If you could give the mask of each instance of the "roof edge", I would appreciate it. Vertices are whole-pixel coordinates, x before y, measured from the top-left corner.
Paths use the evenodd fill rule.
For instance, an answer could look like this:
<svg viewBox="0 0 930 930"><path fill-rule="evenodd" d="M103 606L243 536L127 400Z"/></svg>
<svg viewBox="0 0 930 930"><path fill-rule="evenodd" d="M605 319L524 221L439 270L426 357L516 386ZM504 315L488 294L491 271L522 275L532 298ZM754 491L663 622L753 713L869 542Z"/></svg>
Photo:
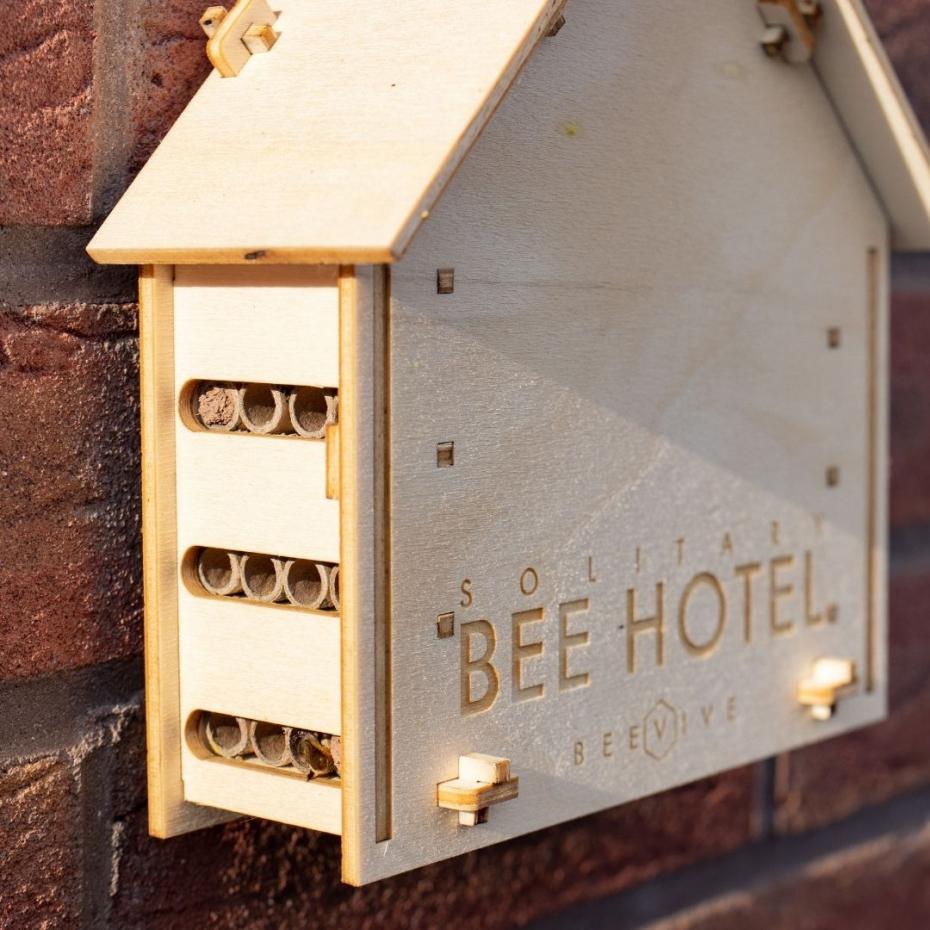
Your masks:
<svg viewBox="0 0 930 930"><path fill-rule="evenodd" d="M927 141L861 0L821 0L824 9L813 64L840 119L889 218L892 234L892 247L901 250L930 250L930 151Z"/></svg>

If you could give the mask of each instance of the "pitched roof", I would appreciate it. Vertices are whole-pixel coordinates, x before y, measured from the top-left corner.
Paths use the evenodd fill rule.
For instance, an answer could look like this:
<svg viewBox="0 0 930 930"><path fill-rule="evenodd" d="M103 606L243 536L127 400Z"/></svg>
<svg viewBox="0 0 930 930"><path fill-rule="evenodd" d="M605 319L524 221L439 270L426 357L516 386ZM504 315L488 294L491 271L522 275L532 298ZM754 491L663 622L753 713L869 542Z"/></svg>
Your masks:
<svg viewBox="0 0 930 930"><path fill-rule="evenodd" d="M279 40L270 53L254 56L237 78L211 74L87 248L97 261L129 263L242 262L252 257L271 262L388 262L399 257L550 23L562 0L404 0L403 5L376 0L346 0L336 5L280 0ZM824 0L814 65L889 216L895 248L930 248L930 156L927 145L859 0Z"/></svg>

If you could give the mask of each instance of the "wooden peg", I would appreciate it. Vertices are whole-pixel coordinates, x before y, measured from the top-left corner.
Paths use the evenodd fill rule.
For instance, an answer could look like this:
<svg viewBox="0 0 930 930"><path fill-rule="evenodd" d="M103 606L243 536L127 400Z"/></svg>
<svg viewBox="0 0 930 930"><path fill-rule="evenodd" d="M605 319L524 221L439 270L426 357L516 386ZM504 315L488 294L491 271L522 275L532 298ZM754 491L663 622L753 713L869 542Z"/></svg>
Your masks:
<svg viewBox="0 0 930 930"><path fill-rule="evenodd" d="M799 683L797 695L799 703L809 708L811 716L818 720L828 720L833 715L838 700L842 693L852 687L856 683L855 666L851 660L836 658L819 658L814 663L811 675Z"/></svg>
<svg viewBox="0 0 930 930"><path fill-rule="evenodd" d="M458 812L460 826L475 826L488 820L488 807L518 797L518 778L511 775L509 759L476 753L459 756L459 774L457 778L442 782L437 785L437 806Z"/></svg>
<svg viewBox="0 0 930 930"><path fill-rule="evenodd" d="M216 6L208 8L200 19L201 26L208 37L206 49L208 58L224 78L238 75L253 54L269 51L279 37L273 28L276 16L266 0L239 0L230 11Z"/></svg>
<svg viewBox="0 0 930 930"><path fill-rule="evenodd" d="M226 8L222 6L211 6L206 9L199 20L199 24L208 38L212 38L215 34L220 24L227 14Z"/></svg>
<svg viewBox="0 0 930 930"><path fill-rule="evenodd" d="M807 62L811 59L815 46L815 37L813 29L819 16L819 4L808 0L758 0L757 7L766 28L760 41L763 48L770 57L781 57L787 62L794 64Z"/></svg>

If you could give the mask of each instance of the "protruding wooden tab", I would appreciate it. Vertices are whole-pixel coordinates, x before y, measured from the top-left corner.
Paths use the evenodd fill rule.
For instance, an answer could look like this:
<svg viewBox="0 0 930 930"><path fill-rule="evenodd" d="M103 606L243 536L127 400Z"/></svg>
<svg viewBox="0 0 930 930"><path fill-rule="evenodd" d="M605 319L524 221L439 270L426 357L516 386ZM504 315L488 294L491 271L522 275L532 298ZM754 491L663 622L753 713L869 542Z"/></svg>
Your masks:
<svg viewBox="0 0 930 930"><path fill-rule="evenodd" d="M206 48L208 58L223 77L237 76L253 53L269 50L278 37L272 29L276 16L266 0L239 0L228 13L221 7L211 7L201 16L200 24L209 37Z"/></svg>
<svg viewBox="0 0 930 930"><path fill-rule="evenodd" d="M761 16L767 27L761 41L762 46L771 57L781 57L786 61L794 64L808 62L813 54L816 42L812 27L819 14L819 4L801 3L796 0L759 0L758 7Z"/></svg>
<svg viewBox="0 0 930 930"><path fill-rule="evenodd" d="M270 24L256 23L249 27L242 40L251 54L259 54L270 50L277 40L278 36Z"/></svg>
<svg viewBox="0 0 930 930"><path fill-rule="evenodd" d="M437 806L459 812L459 825L474 826L487 821L487 809L492 805L516 798L518 794L518 778L511 776L509 759L478 753L459 756L459 777L440 783L437 787Z"/></svg>
<svg viewBox="0 0 930 930"><path fill-rule="evenodd" d="M828 720L833 714L838 700L843 691L856 683L855 665L851 660L836 658L821 658L815 661L811 675L799 683L797 695L799 703L810 708L811 715L817 720Z"/></svg>
<svg viewBox="0 0 930 930"><path fill-rule="evenodd" d="M340 464L339 427L337 423L328 423L325 430L326 458L326 498L332 500L338 500L340 492L340 480L339 476Z"/></svg>

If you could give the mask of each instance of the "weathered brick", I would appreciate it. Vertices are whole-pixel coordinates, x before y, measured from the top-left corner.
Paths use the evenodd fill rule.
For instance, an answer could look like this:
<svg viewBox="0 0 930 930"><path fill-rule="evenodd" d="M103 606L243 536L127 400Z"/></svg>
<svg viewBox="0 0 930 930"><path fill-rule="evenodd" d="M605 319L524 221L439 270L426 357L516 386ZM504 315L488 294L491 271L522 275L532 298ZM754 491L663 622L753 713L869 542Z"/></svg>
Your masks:
<svg viewBox="0 0 930 930"><path fill-rule="evenodd" d="M113 923L123 930L184 930L192 926L262 930L303 930L308 926L330 926L348 930L379 927L440 928L447 930L492 930L514 926L579 901L599 897L691 862L737 848L752 837L754 770L743 769L664 794L357 890L339 884L339 844L334 838L260 821L244 821L166 841L148 838L141 805L127 811L120 846L120 875L113 905ZM141 759L127 746L121 778L128 781L120 793L124 804L140 803Z"/></svg>
<svg viewBox="0 0 930 930"><path fill-rule="evenodd" d="M930 286L924 291L913 289L895 293L892 307L891 390L891 455L890 520L893 527L930 524L930 366L926 363L930 354Z"/></svg>
<svg viewBox="0 0 930 930"><path fill-rule="evenodd" d="M203 0L164 0L159 3L145 4L142 10L141 31L141 54L131 90L131 108L134 137L130 168L136 172L152 152L211 70L204 48L205 38L198 21L205 7Z"/></svg>
<svg viewBox="0 0 930 930"><path fill-rule="evenodd" d="M91 219L94 151L92 100L93 58L93 0L21 0L3 4L0 14L0 224L78 225Z"/></svg>
<svg viewBox="0 0 930 930"><path fill-rule="evenodd" d="M925 930L930 924L930 826L920 831L905 836L893 835L843 851L766 885L736 892L674 917L649 926L648 930L745 930L748 926L769 930L890 930Z"/></svg>
<svg viewBox="0 0 930 930"><path fill-rule="evenodd" d="M925 130L930 132L930 83L926 78L926 51L930 43L930 7L925 0L866 0L866 5L881 36L903 86Z"/></svg>
<svg viewBox="0 0 930 930"><path fill-rule="evenodd" d="M0 533L5 545L0 567L0 679L32 676L136 654L141 648L140 576L138 544L138 421L137 356L134 308L121 305L65 305L0 310Z"/></svg>
<svg viewBox="0 0 930 930"><path fill-rule="evenodd" d="M930 638L927 634L926 614L930 596L930 562L893 573L891 583L890 667L889 719L875 726L794 752L779 759L776 822L781 831L798 832L839 819L861 808L920 785L930 784L930 728Z"/></svg>
<svg viewBox="0 0 930 930"><path fill-rule="evenodd" d="M79 802L69 765L57 758L44 758L26 763L7 763L0 765L0 847L3 851L0 873L0 926L7 928L32 928L46 930L62 930L78 926L81 908L81 847Z"/></svg>

